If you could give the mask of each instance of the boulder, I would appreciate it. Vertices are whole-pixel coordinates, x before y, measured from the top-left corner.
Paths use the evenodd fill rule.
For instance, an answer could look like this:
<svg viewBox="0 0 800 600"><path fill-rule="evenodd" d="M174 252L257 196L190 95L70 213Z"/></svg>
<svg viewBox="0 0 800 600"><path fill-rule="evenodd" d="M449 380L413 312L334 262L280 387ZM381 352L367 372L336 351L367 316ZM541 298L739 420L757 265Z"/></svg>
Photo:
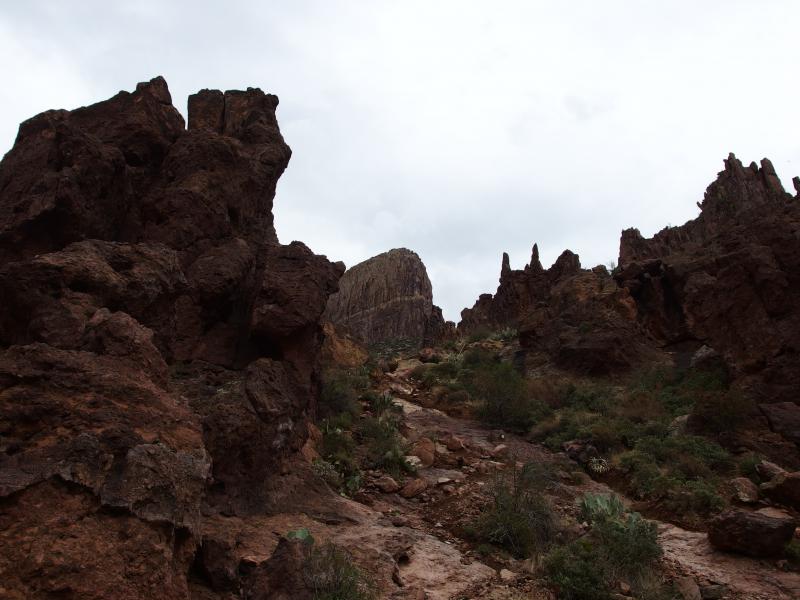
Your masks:
<svg viewBox="0 0 800 600"><path fill-rule="evenodd" d="M730 481L731 485L734 491L734 499L739 502L747 504L753 504L758 502L759 498L759 488L750 479L743 477L738 477Z"/></svg>
<svg viewBox="0 0 800 600"><path fill-rule="evenodd" d="M419 458L421 466L425 468L432 466L434 464L436 456L436 452L435 443L430 438L424 437L416 441L413 445L410 451L410 454Z"/></svg>
<svg viewBox="0 0 800 600"><path fill-rule="evenodd" d="M792 472L778 474L769 481L760 486L760 490L763 495L773 501L796 510L800 510L800 472Z"/></svg>
<svg viewBox="0 0 800 600"><path fill-rule="evenodd" d="M417 478L411 480L403 486L399 493L404 498L410 499L419 495L428 488L428 484L427 480L421 478Z"/></svg>
<svg viewBox="0 0 800 600"><path fill-rule="evenodd" d="M712 519L709 525L708 536L710 544L718 549L747 555L755 557L774 557L781 556L787 543L792 540L797 523L795 519L787 514L781 515L768 515L757 512L749 512L737 510L729 510Z"/></svg>
<svg viewBox="0 0 800 600"><path fill-rule="evenodd" d="M397 492L400 488L399 484L389 475L384 475L375 480L374 485L384 493L392 493Z"/></svg>
<svg viewBox="0 0 800 600"><path fill-rule="evenodd" d="M772 462L763 460L756 464L756 470L760 478L765 481L770 481L774 479L778 476L786 473L786 470Z"/></svg>
<svg viewBox="0 0 800 600"><path fill-rule="evenodd" d="M800 445L800 406L794 402L775 402L777 403L760 404L759 408L766 417L772 430L792 442Z"/></svg>

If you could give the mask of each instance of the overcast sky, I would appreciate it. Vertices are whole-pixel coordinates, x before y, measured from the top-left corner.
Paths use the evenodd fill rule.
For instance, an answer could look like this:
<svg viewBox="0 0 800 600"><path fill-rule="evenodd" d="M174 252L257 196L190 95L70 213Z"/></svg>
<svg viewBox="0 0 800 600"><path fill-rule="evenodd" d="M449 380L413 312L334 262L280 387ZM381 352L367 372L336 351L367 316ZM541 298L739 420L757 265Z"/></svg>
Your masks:
<svg viewBox="0 0 800 600"><path fill-rule="evenodd" d="M186 96L202 88L239 89L251 86L279 95L278 120L294 155L279 185L274 207L280 241L302 240L315 251L350 265L393 247L410 247L423 258L433 283L435 300L452 320L481 293L496 290L502 251L509 251L513 268L524 266L536 241L546 267L567 247L578 253L586 267L616 259L620 230L635 225L646 235L694 217L705 190L731 150L745 163L770 156L787 189L800 169L800 2L796 0L713 0L432 1L163 2L142 0L85 2L0 0L0 154L11 148L19 122L47 108L72 108L98 101L161 73L168 81L176 106L185 114Z"/></svg>

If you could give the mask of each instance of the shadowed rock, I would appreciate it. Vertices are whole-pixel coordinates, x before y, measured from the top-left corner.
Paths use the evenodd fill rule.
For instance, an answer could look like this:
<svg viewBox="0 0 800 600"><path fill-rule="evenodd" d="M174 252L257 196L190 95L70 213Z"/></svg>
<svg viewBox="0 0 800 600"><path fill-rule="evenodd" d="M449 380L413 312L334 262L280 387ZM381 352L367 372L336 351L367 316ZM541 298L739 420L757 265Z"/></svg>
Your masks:
<svg viewBox="0 0 800 600"><path fill-rule="evenodd" d="M257 89L225 92L204 90L190 99L188 131L161 77L98 104L72 111L48 111L21 124L15 145L0 166L0 355L0 572L13 574L3 580L3 592L14 598L69 596L88 598L187 598L187 578L206 516L221 510L230 515L264 512L282 461L301 448L307 436L306 419L314 412L322 331L320 317L343 269L300 244L278 245L271 211L276 183L291 157L274 117L278 99Z"/></svg>

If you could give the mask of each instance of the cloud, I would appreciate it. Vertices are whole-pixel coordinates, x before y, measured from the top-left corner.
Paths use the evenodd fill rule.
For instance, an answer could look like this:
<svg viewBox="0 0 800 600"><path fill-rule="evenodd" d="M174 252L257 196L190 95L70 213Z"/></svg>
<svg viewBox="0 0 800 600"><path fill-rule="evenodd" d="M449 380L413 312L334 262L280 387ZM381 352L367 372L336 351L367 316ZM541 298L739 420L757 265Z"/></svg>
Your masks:
<svg viewBox="0 0 800 600"><path fill-rule="evenodd" d="M575 1L566 6L544 1L510 1L491 6L475 1L407 2L160 2L144 0L134 3L83 2L78 5L37 1L9 4L0 11L0 51L4 57L0 151L10 148L19 121L49 107L71 107L96 101L160 73L167 78L177 106L184 111L186 95L206 86L227 89L255 86L280 95L279 122L294 156L279 185L274 209L280 240L303 239L312 249L349 265L396 246L417 250L429 268L436 300L452 320L481 293L495 291L502 251L508 251L516 268L528 262L532 243L538 242L545 265L569 246L589 266L616 258L620 229L637 225L645 235L689 219L730 150L747 162L769 156L786 182L800 170L797 108L800 92L794 72L800 58L793 24L800 18L800 5L793 0L676 2Z"/></svg>

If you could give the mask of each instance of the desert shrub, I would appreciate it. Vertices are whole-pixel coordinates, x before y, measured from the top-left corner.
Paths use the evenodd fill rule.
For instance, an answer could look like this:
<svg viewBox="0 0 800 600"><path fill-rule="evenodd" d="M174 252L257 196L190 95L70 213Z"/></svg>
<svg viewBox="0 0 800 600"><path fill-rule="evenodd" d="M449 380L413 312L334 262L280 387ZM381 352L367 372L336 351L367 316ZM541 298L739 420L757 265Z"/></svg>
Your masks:
<svg viewBox="0 0 800 600"><path fill-rule="evenodd" d="M468 380L467 387L471 395L480 401L479 416L490 424L497 425L524 432L531 426L546 407L543 403L530 398L527 394L524 379L509 363L489 363L482 365L474 370Z"/></svg>
<svg viewBox="0 0 800 600"><path fill-rule="evenodd" d="M555 549L546 556L543 566L546 578L557 591L559 600L606 600L612 597L601 565L598 559L598 552L593 542L588 539L579 539L565 546Z"/></svg>
<svg viewBox="0 0 800 600"><path fill-rule="evenodd" d="M738 430L749 421L754 411L754 403L739 392L733 391L725 392L707 392L698 394L692 412L694 422L699 424L704 431L711 433L720 433Z"/></svg>
<svg viewBox="0 0 800 600"><path fill-rule="evenodd" d="M451 360L445 360L436 364L429 369L439 381L447 381L456 379L460 373L459 365L457 361Z"/></svg>
<svg viewBox="0 0 800 600"><path fill-rule="evenodd" d="M323 374L319 405L320 414L324 417L328 417L342 413L357 415L360 411L358 400L360 394L368 388L369 378L363 373L338 369L332 369Z"/></svg>
<svg viewBox="0 0 800 600"><path fill-rule="evenodd" d="M579 386L571 385L566 388L563 405L574 408L581 408L593 412L605 415L609 413L615 402L613 390L609 386L595 384L591 385L581 385Z"/></svg>
<svg viewBox="0 0 800 600"><path fill-rule="evenodd" d="M303 575L307 586L311 589L315 600L372 600L377 598L377 588L369 576L355 565L350 555L343 549L331 543L327 543L321 546L315 546L313 540L307 546Z"/></svg>
<svg viewBox="0 0 800 600"><path fill-rule="evenodd" d="M668 414L673 417L689 413L694 405L696 397L700 394L723 394L727 388L727 378L722 370L704 370L692 369L684 370L659 367L637 373L629 386L629 392L640 400L646 397L655 398Z"/></svg>
<svg viewBox="0 0 800 600"><path fill-rule="evenodd" d="M539 420L531 430L531 438L537 441L541 441L545 446L554 451L561 451L564 442L580 438L587 438L589 434L589 428L595 423L596 415L585 411L570 409L564 409ZM539 415L547 414L543 410Z"/></svg>
<svg viewBox="0 0 800 600"><path fill-rule="evenodd" d="M787 544L784 554L786 558L792 566L796 568L800 567L800 540L794 539Z"/></svg>
<svg viewBox="0 0 800 600"><path fill-rule="evenodd" d="M421 381L424 376L429 369L426 365L420 364L412 369L408 376L415 381Z"/></svg>
<svg viewBox="0 0 800 600"><path fill-rule="evenodd" d="M402 411L401 407L394 402L394 398L388 391L381 394L370 392L363 397L367 402L372 413L377 416L388 415L393 417L400 414Z"/></svg>
<svg viewBox="0 0 800 600"><path fill-rule="evenodd" d="M628 513L622 516L603 518L594 523L591 534L599 540L608 570L616 576L633 580L637 579L660 558L662 551L658 543L656 525L644 519L637 513Z"/></svg>
<svg viewBox="0 0 800 600"><path fill-rule="evenodd" d="M361 485L361 474L358 463L354 453L356 444L350 432L327 420L322 423L321 430L323 434L320 453L325 462L332 466L339 475L338 479L331 476L323 477L329 484L334 485L342 492L349 495L357 491ZM325 469L325 465L321 465L319 469Z"/></svg>
<svg viewBox="0 0 800 600"><path fill-rule="evenodd" d="M611 494L594 494L588 493L581 499L580 506L580 515L581 519L591 525L603 521L611 519L619 519L626 513L626 509L622 501L618 496Z"/></svg>
<svg viewBox="0 0 800 600"><path fill-rule="evenodd" d="M717 486L707 481L699 480L677 482L667 491L664 506L673 513L685 515L706 515L719 512L725 507L725 502L717 491Z"/></svg>
<svg viewBox="0 0 800 600"><path fill-rule="evenodd" d="M738 462L738 470L740 475L746 477L752 481L757 485L761 484L762 480L756 468L758 464L764 460L764 457L755 453L749 453L740 458Z"/></svg>
<svg viewBox="0 0 800 600"><path fill-rule="evenodd" d="M551 584L558 589L559 597L579 600L610 597L610 585L620 578L630 582L635 591L642 591L645 586L650 587L655 565L662 553L657 541L657 533L655 525L644 519L637 513L627 511L619 498L612 496L586 495L581 502L582 514L592 526L586 536L550 553L544 561L545 574Z"/></svg>
<svg viewBox="0 0 800 600"><path fill-rule="evenodd" d="M485 340L489 337L491 333L488 328L483 327L479 327L474 330L468 335L467 339L468 343L473 343Z"/></svg>
<svg viewBox="0 0 800 600"><path fill-rule="evenodd" d="M399 476L401 472L413 472L411 465L406 461L404 449L395 422L390 419L372 417L363 420L358 426L358 435L365 442L367 464L372 468L379 468L395 476Z"/></svg>
<svg viewBox="0 0 800 600"><path fill-rule="evenodd" d="M513 471L511 475L498 475L491 490L492 498L491 504L481 514L471 529L479 540L499 546L520 559L542 551L548 547L557 532L557 521L548 502L539 489L541 482L536 476L536 472L531 467Z"/></svg>
<svg viewBox="0 0 800 600"><path fill-rule="evenodd" d="M510 342L516 340L518 337L518 333L517 329L511 327L507 327L491 333L488 337L491 340L506 342Z"/></svg>
<svg viewBox="0 0 800 600"><path fill-rule="evenodd" d="M676 435L663 437L647 436L640 439L635 446L637 450L650 454L661 464L672 464L687 477L707 476L714 472L727 475L733 473L735 466L735 462L728 452L718 444L703 437L690 435Z"/></svg>
<svg viewBox="0 0 800 600"><path fill-rule="evenodd" d="M672 436L661 438L650 436L641 439L633 450L620 455L618 461L620 468L628 474L630 491L638 498L662 501L664 506L672 512L686 516L711 514L720 510L726 505L718 492L719 476L732 474L735 464L729 454L717 444L698 436Z"/></svg>
<svg viewBox="0 0 800 600"><path fill-rule="evenodd" d="M470 397L466 390L457 388L453 389L448 389L444 396L445 402L450 405L459 405L469 403Z"/></svg>
<svg viewBox="0 0 800 600"><path fill-rule="evenodd" d="M560 406L570 385L561 380L550 377L536 377L526 380L527 392L530 397L535 398L552 408L556 408Z"/></svg>

